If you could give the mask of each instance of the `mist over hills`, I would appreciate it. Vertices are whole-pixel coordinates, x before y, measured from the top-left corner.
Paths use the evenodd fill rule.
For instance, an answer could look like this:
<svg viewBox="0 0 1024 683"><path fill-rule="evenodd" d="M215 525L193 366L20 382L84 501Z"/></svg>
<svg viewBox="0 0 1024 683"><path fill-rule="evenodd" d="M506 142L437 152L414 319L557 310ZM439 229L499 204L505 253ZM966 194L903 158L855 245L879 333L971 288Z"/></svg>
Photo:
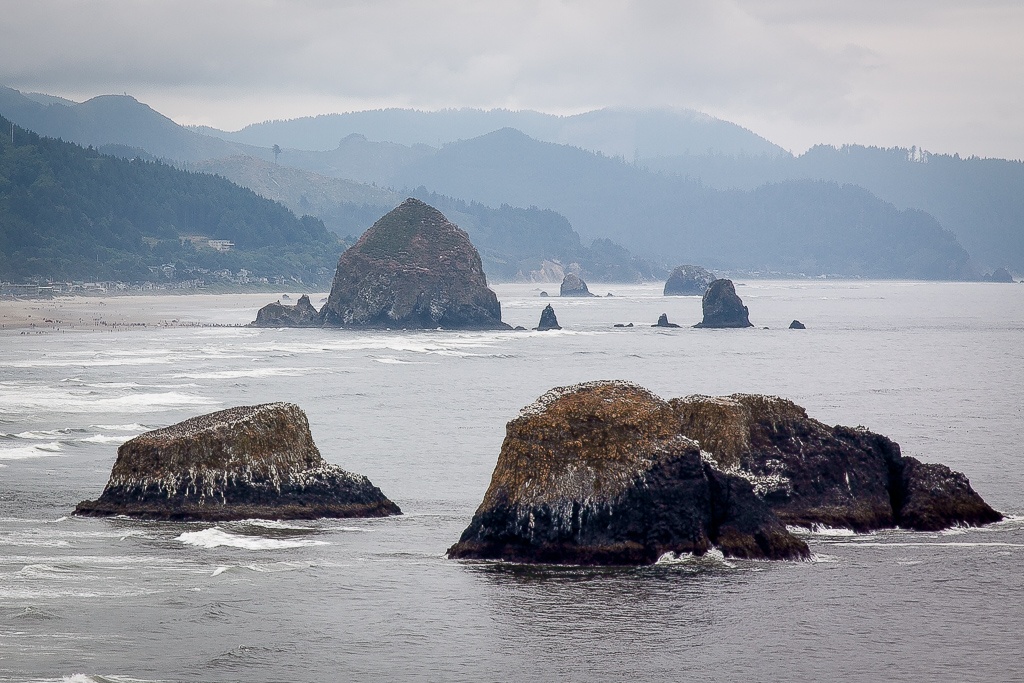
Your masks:
<svg viewBox="0 0 1024 683"><path fill-rule="evenodd" d="M392 191L397 196L434 193L470 207L532 207L562 214L583 243L606 238L663 267L694 261L722 270L879 277L970 278L1001 265L1024 272L1024 183L1019 162L929 155L915 150L817 147L797 158L742 128L692 112L602 110L565 118L530 112L463 110L429 112L383 110L256 124L223 139L181 126L127 96L106 96L78 104L43 95L0 89L0 115L14 109L18 123L125 157L160 158L197 170L200 162L244 156L350 182L361 197ZM297 210L321 216L336 232L350 233L344 226L369 225L378 200L346 199L315 205L319 180L299 174L285 189L238 176L234 179ZM552 232L545 258L554 258L560 238ZM508 120L531 131L486 128ZM238 138L280 145L278 151L239 142Z"/></svg>
<svg viewBox="0 0 1024 683"><path fill-rule="evenodd" d="M12 137L0 135L0 280L19 281L34 277L73 280L165 281L175 279L216 279L215 271L249 271L253 277L296 279L307 283L328 282L343 244L317 218L297 218L280 204L261 197L222 178L179 170L163 163L104 156L97 151L16 128ZM11 123L0 116L0 126L10 130Z"/></svg>
<svg viewBox="0 0 1024 683"><path fill-rule="evenodd" d="M838 148L821 144L796 157L752 158L741 159L722 154L704 155L685 155L647 159L641 163L649 169L701 180L704 184L723 189L750 189L772 182L813 179L858 185L900 208L918 208L929 212L945 227L954 233L980 267L989 271L1002 265L1024 274L1024 162L931 153L915 148L885 148L848 145Z"/></svg>
<svg viewBox="0 0 1024 683"><path fill-rule="evenodd" d="M486 110L465 108L429 112L406 109L388 109L324 115L252 124L234 133L208 128L196 129L226 140L264 147L276 145L293 149L320 151L333 149L337 142L353 134L360 134L372 140L387 141L409 146L421 144L438 147L444 144L476 137L504 128L514 128L538 140L568 145L630 160L663 155L698 154L713 152L730 155L769 156L789 155L782 148L740 126L692 110L680 109L645 109L635 110L607 108L569 116L559 116L526 110L516 111L502 109Z"/></svg>

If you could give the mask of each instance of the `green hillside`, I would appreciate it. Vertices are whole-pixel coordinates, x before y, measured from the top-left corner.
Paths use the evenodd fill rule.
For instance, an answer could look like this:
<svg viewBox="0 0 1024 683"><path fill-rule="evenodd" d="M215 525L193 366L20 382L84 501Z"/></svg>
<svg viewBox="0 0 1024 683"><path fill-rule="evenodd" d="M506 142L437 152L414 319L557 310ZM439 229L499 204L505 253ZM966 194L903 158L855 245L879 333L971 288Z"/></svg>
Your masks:
<svg viewBox="0 0 1024 683"><path fill-rule="evenodd" d="M105 156L94 150L15 128L13 135L0 136L0 280L17 281L33 278L137 281L197 277L203 271L248 270L254 278L296 278L308 282L329 282L343 243L316 218L298 218L284 207L222 178L179 170L161 163ZM12 131L11 123L0 116L0 130Z"/></svg>

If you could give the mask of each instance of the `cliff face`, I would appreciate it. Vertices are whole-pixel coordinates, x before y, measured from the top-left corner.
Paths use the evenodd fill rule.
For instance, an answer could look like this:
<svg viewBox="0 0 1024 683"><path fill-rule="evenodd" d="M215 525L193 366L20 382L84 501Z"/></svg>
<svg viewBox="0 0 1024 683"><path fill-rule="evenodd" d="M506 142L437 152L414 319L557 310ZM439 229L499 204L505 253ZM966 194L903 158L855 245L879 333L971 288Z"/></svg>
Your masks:
<svg viewBox="0 0 1024 683"><path fill-rule="evenodd" d="M321 313L325 326L387 328L509 329L501 320L500 305L493 291L488 288L479 255L464 232L451 223L437 210L411 197L376 222L341 256L328 300Z"/></svg>
<svg viewBox="0 0 1024 683"><path fill-rule="evenodd" d="M748 315L748 310L736 293L733 281L726 279L713 280L704 293L702 299L703 321L693 326L699 328L741 328L752 327Z"/></svg>
<svg viewBox="0 0 1024 683"><path fill-rule="evenodd" d="M201 520L215 521L250 518L307 519L322 517L373 517L400 514L399 508L361 475L352 474L324 461L314 444L304 412L294 404L276 403L233 408L193 418L172 426L142 434L121 446L106 487L98 500L80 502L75 514L94 516L125 515L150 519Z"/></svg>
<svg viewBox="0 0 1024 683"><path fill-rule="evenodd" d="M696 440L725 471L737 473L751 481L755 490L786 523L803 526L823 525L865 531L896 526L920 530L935 530L959 524L978 525L1002 519L971 488L965 476L941 465L926 465L901 454L898 443L862 428L830 426L808 417L804 409L788 400L767 396L738 394L727 397L692 396L669 401L680 419L680 432Z"/></svg>
<svg viewBox="0 0 1024 683"><path fill-rule="evenodd" d="M679 433L678 419L670 405L639 386L623 382L593 382L549 391L510 422L489 488L469 527L449 552L449 557L578 564L649 564L666 552L703 554L715 544L732 556L775 559L807 557L807 545L791 536L742 478L726 474L702 458L699 446Z"/></svg>

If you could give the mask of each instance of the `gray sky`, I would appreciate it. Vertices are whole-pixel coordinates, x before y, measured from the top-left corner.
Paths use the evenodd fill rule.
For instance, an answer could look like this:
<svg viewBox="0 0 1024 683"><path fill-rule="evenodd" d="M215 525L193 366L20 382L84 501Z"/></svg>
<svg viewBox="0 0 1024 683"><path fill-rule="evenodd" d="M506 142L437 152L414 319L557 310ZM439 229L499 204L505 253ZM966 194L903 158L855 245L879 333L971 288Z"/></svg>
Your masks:
<svg viewBox="0 0 1024 683"><path fill-rule="evenodd" d="M1024 0L677 0L673 1L547 0L302 0L4 0L0 9L0 84L82 100L100 94L127 92L180 123L235 129L262 120L382 107L503 107L569 114L607 106L688 106L742 125L797 153L816 143L918 146L934 151L1024 159Z"/></svg>

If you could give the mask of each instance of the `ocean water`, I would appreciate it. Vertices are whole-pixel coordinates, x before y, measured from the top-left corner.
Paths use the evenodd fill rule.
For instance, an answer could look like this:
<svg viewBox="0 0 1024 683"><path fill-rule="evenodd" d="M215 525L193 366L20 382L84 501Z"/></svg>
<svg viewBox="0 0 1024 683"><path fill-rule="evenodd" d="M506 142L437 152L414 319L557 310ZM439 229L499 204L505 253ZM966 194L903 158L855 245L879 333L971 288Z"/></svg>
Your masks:
<svg viewBox="0 0 1024 683"><path fill-rule="evenodd" d="M1024 476L1020 453L1024 430L1024 285L885 282L748 281L737 285L756 329L698 331L699 297L661 297L660 286L591 285L591 290L616 296L574 300L540 299L536 285L497 285L506 322L534 327L546 302L555 306L562 332L375 332L230 328L183 328L31 335L0 331L0 681L618 681L622 680L761 681L1024 681L1020 644L1024 627ZM823 422L865 426L899 441L906 454L964 471L988 502L1011 517L997 526L940 532L803 530L815 556L811 562L744 562L720 556L669 558L653 567L604 569L456 562L443 557L469 521L488 484L508 420L550 387L609 377L635 381L666 398L691 394L768 393L792 399ZM267 401L293 401L305 410L324 458L368 477L403 508L404 516L378 520L252 521L214 525L74 518L74 504L100 495L120 443L136 434L212 410ZM179 297L182 320L245 324L256 311L211 308L209 297ZM650 328L663 311L681 330ZM786 330L795 317L809 329Z"/></svg>

